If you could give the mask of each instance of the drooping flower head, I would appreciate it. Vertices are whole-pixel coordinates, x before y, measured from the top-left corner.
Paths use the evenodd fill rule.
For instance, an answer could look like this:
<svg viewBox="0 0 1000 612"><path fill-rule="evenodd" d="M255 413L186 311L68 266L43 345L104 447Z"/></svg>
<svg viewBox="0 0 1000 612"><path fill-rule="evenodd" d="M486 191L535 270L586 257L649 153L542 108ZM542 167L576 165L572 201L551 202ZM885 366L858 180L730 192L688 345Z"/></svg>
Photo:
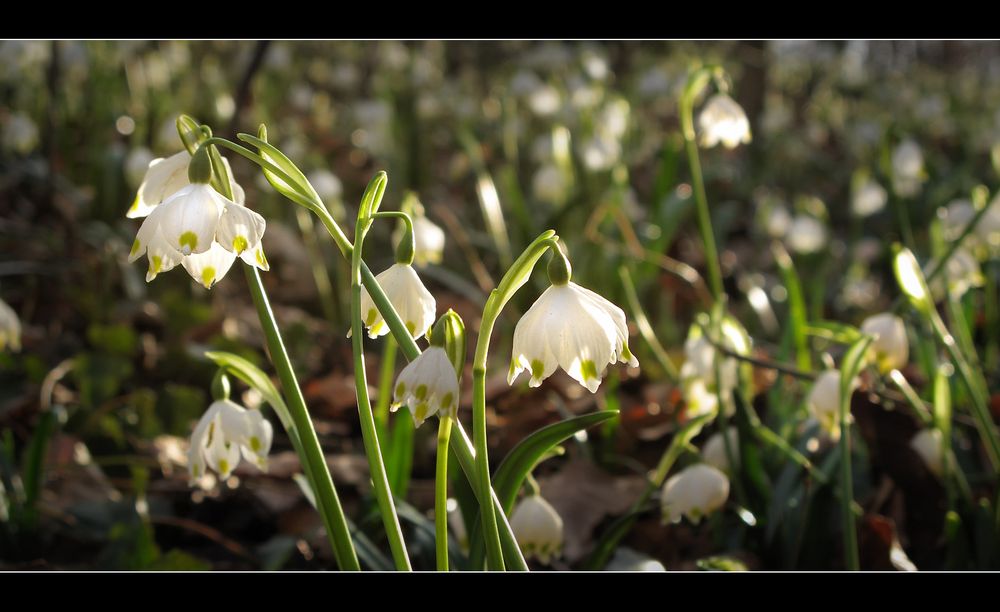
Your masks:
<svg viewBox="0 0 1000 612"><path fill-rule="evenodd" d="M260 244L266 224L262 216L239 203L227 199L208 185L210 170L206 153L200 151L193 159L183 152L151 168L150 172L163 170L162 165L172 166L190 160L186 170L188 182L160 202L155 200L179 183L174 170L167 176L161 173L144 181L143 185L152 190L143 197L143 186L129 216L136 217L146 215L128 256L131 263L146 253L149 263L147 282L181 263L193 278L208 289L223 277L238 257L263 270L270 269ZM242 189L233 193L242 197Z"/></svg>
<svg viewBox="0 0 1000 612"><path fill-rule="evenodd" d="M514 332L512 358L507 381L511 385L523 370L530 373L529 387L537 387L559 367L593 393L599 388L606 366L621 362L636 368L638 361L628 348L628 330L624 311L601 296L570 281L571 273L568 260L553 246L553 263L549 267L550 285L518 322Z"/></svg>
<svg viewBox="0 0 1000 612"><path fill-rule="evenodd" d="M926 174L924 170L924 158L920 147L913 139L906 139L895 148L892 155L892 183L894 191L899 195L905 197L915 196L920 191L922 184L926 178Z"/></svg>
<svg viewBox="0 0 1000 612"><path fill-rule="evenodd" d="M910 446L920 457L926 466L935 476L940 477L943 473L943 443L942 432L937 429L922 429L910 440Z"/></svg>
<svg viewBox="0 0 1000 612"><path fill-rule="evenodd" d="M704 147L709 148L716 146L720 141L727 149L733 149L741 143L746 144L752 141L749 121L743 108L728 95L719 93L709 99L699 116L698 121L701 134L700 144Z"/></svg>
<svg viewBox="0 0 1000 612"><path fill-rule="evenodd" d="M436 310L436 301L432 294L428 291L411 265L402 263L396 263L376 276L376 280L404 323L414 340L428 333L433 323ZM389 333L389 329L366 288L362 287L361 304L361 313L370 338L374 339Z"/></svg>
<svg viewBox="0 0 1000 612"><path fill-rule="evenodd" d="M875 361L880 371L884 373L897 368L901 368L907 364L909 355L906 329L902 319L889 312L871 316L864 320L860 328L863 333L874 335L875 339L871 345L871 350L875 356Z"/></svg>
<svg viewBox="0 0 1000 612"><path fill-rule="evenodd" d="M729 458L726 451L726 439L728 439L734 458L738 465L740 458L740 451L738 433L735 427L729 427L724 434L718 431L709 438L702 450L702 456L705 462L723 472L730 472Z"/></svg>
<svg viewBox="0 0 1000 612"><path fill-rule="evenodd" d="M21 324L17 314L6 302L0 299L0 351L4 351L9 347L13 352L17 352L21 350Z"/></svg>
<svg viewBox="0 0 1000 612"><path fill-rule="evenodd" d="M685 516L694 524L699 523L702 518L720 508L728 498L730 485L728 477L720 470L710 465L702 463L690 466L668 479L663 488L661 496L661 503L664 522L677 523Z"/></svg>
<svg viewBox="0 0 1000 612"><path fill-rule="evenodd" d="M840 402L841 398L840 389L841 371L833 369L829 369L820 374L814 383L807 398L807 404L812 416L816 418L823 430L827 433L831 440L839 440L841 430L840 423ZM858 382L855 378L849 387L853 391L857 386Z"/></svg>
<svg viewBox="0 0 1000 612"><path fill-rule="evenodd" d="M197 425L192 435L188 457L190 480L194 482L203 477L207 468L214 470L225 480L239 464L241 456L262 470L267 471L267 458L273 438L273 429L269 421L257 410L248 410L227 399L221 399L212 403Z"/></svg>
<svg viewBox="0 0 1000 612"><path fill-rule="evenodd" d="M519 502L511 516L510 525L518 544L526 558L535 557L545 564L560 553L563 543L563 521L554 508L539 495L528 495Z"/></svg>

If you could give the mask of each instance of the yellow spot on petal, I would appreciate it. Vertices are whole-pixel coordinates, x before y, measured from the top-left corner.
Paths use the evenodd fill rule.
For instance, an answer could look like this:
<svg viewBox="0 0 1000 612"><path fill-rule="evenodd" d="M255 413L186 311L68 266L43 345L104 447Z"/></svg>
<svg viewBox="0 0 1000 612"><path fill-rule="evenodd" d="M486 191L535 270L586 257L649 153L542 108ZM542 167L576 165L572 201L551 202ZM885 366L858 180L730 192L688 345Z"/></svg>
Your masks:
<svg viewBox="0 0 1000 612"><path fill-rule="evenodd" d="M151 270L154 275L159 273L162 265L162 258L158 255L153 255L151 264L152 262Z"/></svg>
<svg viewBox="0 0 1000 612"><path fill-rule="evenodd" d="M407 321L405 325L407 329L411 336L415 333L416 327L415 323L411 321Z"/></svg>
<svg viewBox="0 0 1000 612"><path fill-rule="evenodd" d="M416 387L415 393L415 397L419 400L424 400L427 394L427 387L425 384L421 384Z"/></svg>
<svg viewBox="0 0 1000 612"><path fill-rule="evenodd" d="M585 380L597 379L598 377L595 364L592 360L583 360L581 363L581 373Z"/></svg>
<svg viewBox="0 0 1000 612"><path fill-rule="evenodd" d="M182 252L189 255L198 246L198 237L193 231L187 231L182 233L178 241Z"/></svg>
<svg viewBox="0 0 1000 612"><path fill-rule="evenodd" d="M259 452L261 447L261 443L258 437L254 436L250 438L250 445L251 449L255 452Z"/></svg>
<svg viewBox="0 0 1000 612"><path fill-rule="evenodd" d="M405 394L406 387L405 383L401 382L399 382L396 387L395 392L396 397L400 397Z"/></svg>
<svg viewBox="0 0 1000 612"><path fill-rule="evenodd" d="M538 379L542 379L544 372L544 365L542 361L538 359L531 360L531 374L533 378Z"/></svg>
<svg viewBox="0 0 1000 612"><path fill-rule="evenodd" d="M134 255L140 250L141 246L140 240L137 237L134 241L130 251L130 257Z"/></svg>
<svg viewBox="0 0 1000 612"><path fill-rule="evenodd" d="M233 249L238 255L248 248L248 242L246 238L242 236L236 236L233 240ZM258 262L260 256L258 254Z"/></svg>
<svg viewBox="0 0 1000 612"><path fill-rule="evenodd" d="M374 323L376 319L378 314L376 309L373 308L368 311L365 321L365 326L371 327Z"/></svg>
<svg viewBox="0 0 1000 612"><path fill-rule="evenodd" d="M263 267L269 267L265 256L261 248L258 248L256 252L256 260L259 265Z"/></svg>
<svg viewBox="0 0 1000 612"><path fill-rule="evenodd" d="M223 474L225 474L229 472L229 465L227 460L224 459L219 461L219 471Z"/></svg>
<svg viewBox="0 0 1000 612"><path fill-rule="evenodd" d="M414 412L414 416L418 423L423 422L426 418L428 410L428 405L425 403L420 403L416 408Z"/></svg>
<svg viewBox="0 0 1000 612"><path fill-rule="evenodd" d="M454 398L453 394L450 392L445 394L441 400L441 408L446 409L450 408Z"/></svg>
<svg viewBox="0 0 1000 612"><path fill-rule="evenodd" d="M215 267L208 266L203 270L201 275L202 279L202 284L207 288L211 288L214 283L215 279Z"/></svg>

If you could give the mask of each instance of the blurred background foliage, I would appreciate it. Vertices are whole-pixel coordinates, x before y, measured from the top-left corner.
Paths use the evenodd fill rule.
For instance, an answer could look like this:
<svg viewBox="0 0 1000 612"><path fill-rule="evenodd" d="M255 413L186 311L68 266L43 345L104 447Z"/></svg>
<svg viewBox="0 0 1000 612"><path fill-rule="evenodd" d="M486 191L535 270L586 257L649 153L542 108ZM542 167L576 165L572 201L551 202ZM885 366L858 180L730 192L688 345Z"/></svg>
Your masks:
<svg viewBox="0 0 1000 612"><path fill-rule="evenodd" d="M192 425L207 407L214 368L202 355L208 349L232 351L271 371L245 284L234 272L208 292L178 271L145 284L143 265L125 263L138 223L124 216L149 161L181 150L174 122L179 113L191 114L228 139L267 123L270 139L304 170L340 222L349 228L361 193L375 170L389 172L384 209L397 209L411 191L446 235L445 258L421 270L441 309L455 308L474 332L484 299L515 254L543 229L556 228L569 250L577 281L623 306L635 322L638 303L668 357L665 363L636 332L632 340L642 370L612 370L596 397L558 376L539 389L508 388L503 378L513 325L545 284L540 273L512 304L498 328L490 378L491 440L500 454L540 425L597 407L621 409L621 416L540 469L541 489L566 516L567 546L558 568L581 567L597 535L634 497L684 411L671 376L694 316L706 307L703 262L675 105L692 63L720 63L733 78L733 94L749 115L754 139L749 147L705 150L702 160L731 310L753 336L756 356L792 362L788 281L769 246L775 240L792 251L808 319L856 323L893 302L890 244L906 239L891 205L868 216L852 213L852 192L861 177L872 177L889 189L891 151L905 138L920 143L928 176L923 189L906 203L918 254L930 256L939 209L982 184L995 189L1000 125L1000 44L993 42L790 41L776 42L472 42L142 41L0 41L0 296L17 311L23 326L22 351L0 353L0 463L6 512L0 531L0 568L259 569L331 567L331 554L308 503L290 477L299 465L279 434L269 475L244 466L227 482L188 487L183 453ZM377 534L357 423L350 359L347 268L332 243L297 207L275 193L251 163L229 156L250 205L269 220L263 243L272 267L263 277L349 513L362 531ZM863 438L856 461L856 497L863 506L862 563L868 570L898 567L900 541L919 568L997 568L992 502L945 521L944 492L906 445L918 422L900 413L855 406ZM841 564L833 488L809 486L802 474L767 456L755 522L730 511L701 526L663 526L650 514L624 542L669 568L711 568L737 562L755 569L830 569ZM408 521L415 557L433 558L433 541L419 528L432 504L433 434L420 430L389 452L409 454L413 473L394 482L415 510ZM760 368L753 377L755 404L776 431L805 450L803 385ZM966 296L970 337L982 353L990 389L998 389L997 264L984 263L985 290ZM375 226L365 258L375 272L392 264L391 228ZM928 370L914 367L906 375L926 398ZM385 340L369 343L371 373L377 372ZM635 301L625 294L619 267L635 281ZM771 497L806 505L781 510ZM581 499L580 481L595 483Z"/></svg>

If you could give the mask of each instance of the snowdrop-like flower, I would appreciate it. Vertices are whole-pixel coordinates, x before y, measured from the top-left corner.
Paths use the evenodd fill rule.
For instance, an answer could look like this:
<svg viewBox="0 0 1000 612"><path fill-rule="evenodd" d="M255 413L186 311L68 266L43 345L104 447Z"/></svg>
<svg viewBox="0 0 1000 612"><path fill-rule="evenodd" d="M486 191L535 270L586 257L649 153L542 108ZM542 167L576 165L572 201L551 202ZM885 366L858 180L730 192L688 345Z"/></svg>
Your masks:
<svg viewBox="0 0 1000 612"><path fill-rule="evenodd" d="M403 263L397 263L376 276L376 280L405 324L407 329L414 339L428 333L433 323L436 310L436 301L432 294L428 291L411 265ZM389 330L381 314L378 310L366 288L362 287L361 310L369 337L373 339L387 334Z"/></svg>
<svg viewBox="0 0 1000 612"><path fill-rule="evenodd" d="M718 395L720 391L726 402L727 415L736 408L731 401L731 391L738 385L738 361L731 357L720 357L718 377L715 369L716 350L712 343L702 333L700 327L692 326L685 344L685 361L679 372L681 388L685 401L685 413L689 419L714 412L718 409ZM722 345L739 354L747 354L750 348L743 331L731 320L725 320L722 325Z"/></svg>
<svg viewBox="0 0 1000 612"><path fill-rule="evenodd" d="M398 377L393 396L393 412L403 403L410 408L416 428L420 426L425 419L439 411L453 417L457 414L459 386L455 368L443 347L432 345L404 368Z"/></svg>
<svg viewBox="0 0 1000 612"><path fill-rule="evenodd" d="M934 300L944 299L945 285L949 294L958 299L971 289L983 286L984 280L979 262L966 247L958 247L948 260L943 271L938 274L930 283L930 289ZM936 264L936 260L930 260L923 272L926 277ZM947 276L947 283L943 278Z"/></svg>
<svg viewBox="0 0 1000 612"><path fill-rule="evenodd" d="M841 373L837 370L826 370L817 378L807 398L808 409L832 440L838 440L840 436L840 385ZM858 382L856 378L851 385L851 390L857 387Z"/></svg>
<svg viewBox="0 0 1000 612"><path fill-rule="evenodd" d="M786 237L790 249L797 253L804 254L814 253L822 249L827 244L827 230L824 224L814 217L800 214L795 217L787 233Z"/></svg>
<svg viewBox="0 0 1000 612"><path fill-rule="evenodd" d="M708 439L702 451L702 457L706 463L724 472L729 472L729 461L725 446L725 440L722 432L717 432ZM734 455L734 459L739 463L740 454L738 433L735 427L730 427L726 430L725 435L728 440Z"/></svg>
<svg viewBox="0 0 1000 612"><path fill-rule="evenodd" d="M513 512L510 521L510 525L518 544L526 558L535 557L546 564L561 551L563 543L563 521L554 508L539 495L529 495L521 500Z"/></svg>
<svg viewBox="0 0 1000 612"><path fill-rule="evenodd" d="M875 181L869 180L854 191L852 201L852 212L859 217L867 217L880 211L885 207L887 200L887 193L885 189Z"/></svg>
<svg viewBox="0 0 1000 612"><path fill-rule="evenodd" d="M21 324L16 312L4 301L0 299L0 351L4 351L8 346L14 352L19 352L21 348Z"/></svg>
<svg viewBox="0 0 1000 612"><path fill-rule="evenodd" d="M879 369L883 373L893 369L903 367L908 361L908 340L905 326L901 318L888 312L871 316L864 320L861 326L861 331L875 336L870 349L874 354L876 363Z"/></svg>
<svg viewBox="0 0 1000 612"><path fill-rule="evenodd" d="M662 492L661 503L664 521L672 523L679 522L684 515L694 524L698 524L702 518L722 507L728 498L730 485L729 480L723 472L712 466L703 463L690 466L667 480Z"/></svg>
<svg viewBox="0 0 1000 612"><path fill-rule="evenodd" d="M446 239L444 230L425 216L420 215L413 218L414 246L414 263L418 266L423 266L430 263L437 264L441 263Z"/></svg>
<svg viewBox="0 0 1000 612"><path fill-rule="evenodd" d="M135 199L126 214L127 218L139 218L146 217L161 203L185 187L191 184L188 174L189 165L192 158L186 151L182 151L168 158L157 158L149 161L139 186ZM244 204L245 194L241 186L231 179L235 203ZM129 156L127 172L134 172L133 165L138 163ZM230 177L234 176L226 159L222 159ZM137 153L137 160L144 156L141 148Z"/></svg>
<svg viewBox="0 0 1000 612"><path fill-rule="evenodd" d="M527 370L530 374L529 386L537 387L559 367L593 393L597 391L602 379L605 366L620 362L636 367L639 363L627 346L628 330L624 311L601 296L568 280L561 284L553 284L543 293L519 321L514 331L512 360L507 380L511 385L522 371Z"/></svg>
<svg viewBox="0 0 1000 612"><path fill-rule="evenodd" d="M708 148L715 147L720 141L727 149L733 149L741 143L746 144L751 142L751 135L749 121L742 107L734 100L726 94L716 94L706 104L699 116L698 121L701 134L701 146Z"/></svg>
<svg viewBox="0 0 1000 612"><path fill-rule="evenodd" d="M898 145L892 155L892 164L893 172L892 177L893 189L899 196L910 197L916 195L919 191L924 178L924 161L922 152L919 145L911 139L907 139Z"/></svg>
<svg viewBox="0 0 1000 612"><path fill-rule="evenodd" d="M940 477L943 472L943 442L941 430L936 429L923 429L914 436L910 442L910 446L920 457L924 462L928 469L936 476Z"/></svg>
<svg viewBox="0 0 1000 612"><path fill-rule="evenodd" d="M241 456L262 470L267 471L267 456L273 439L273 430L271 425L258 410L248 410L227 399L213 402L197 425L191 438L188 460L190 478L193 483L203 477L207 467L218 473L221 479L226 479L239 464Z"/></svg>

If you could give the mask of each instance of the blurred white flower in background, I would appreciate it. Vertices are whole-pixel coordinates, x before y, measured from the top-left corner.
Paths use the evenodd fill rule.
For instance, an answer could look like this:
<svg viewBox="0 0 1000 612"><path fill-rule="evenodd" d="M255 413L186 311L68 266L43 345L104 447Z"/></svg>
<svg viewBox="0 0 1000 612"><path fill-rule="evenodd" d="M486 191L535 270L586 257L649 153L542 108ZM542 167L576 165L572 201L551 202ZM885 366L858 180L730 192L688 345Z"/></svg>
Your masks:
<svg viewBox="0 0 1000 612"><path fill-rule="evenodd" d="M562 102L562 98L558 89L548 83L543 83L528 94L528 100L529 106L533 113L540 117L549 117L553 115L560 109Z"/></svg>
<svg viewBox="0 0 1000 612"><path fill-rule="evenodd" d="M875 356L875 361L880 372L884 373L894 369L902 368L908 363L909 351L908 339L905 324L901 318L891 313L887 312L874 315L865 319L860 328L863 333L874 335L875 339L870 346L870 350Z"/></svg>
<svg viewBox="0 0 1000 612"><path fill-rule="evenodd" d="M721 142L727 149L733 149L742 143L746 144L750 142L752 138L748 119L742 107L734 100L726 94L715 94L705 105L697 119L701 134L700 143L703 147L710 148L715 146Z"/></svg>
<svg viewBox="0 0 1000 612"><path fill-rule="evenodd" d="M872 180L868 180L854 190L852 201L852 212L855 216L862 217L866 217L881 211L887 203L888 195L885 189L876 182Z"/></svg>
<svg viewBox="0 0 1000 612"><path fill-rule="evenodd" d="M128 184L132 189L137 189L142 182L151 163L155 159L155 155L148 148L140 146L130 150L125 159L124 164L124 173Z"/></svg>
<svg viewBox="0 0 1000 612"><path fill-rule="evenodd" d="M26 155L32 152L37 146L39 142L39 131L37 125L25 112L14 112L9 115L3 125L2 144L4 150L22 155Z"/></svg>
<svg viewBox="0 0 1000 612"><path fill-rule="evenodd" d="M685 413L689 418L715 412L718 407L718 395L721 394L725 402L726 413L731 414L734 408L731 397L732 392L739 383L739 365L736 358L719 354L716 348L698 326L692 326L685 344L685 361L679 372L681 389L685 402ZM721 345L730 351L740 355L749 354L750 348L745 332L733 321L727 318L721 324L722 336ZM715 359L719 360L717 377Z"/></svg>
<svg viewBox="0 0 1000 612"><path fill-rule="evenodd" d="M698 524L702 518L721 508L728 498L730 486L729 480L723 472L712 466L702 463L690 466L668 479L663 488L661 495L661 504L664 522L677 523L685 516L694 524Z"/></svg>
<svg viewBox="0 0 1000 612"><path fill-rule="evenodd" d="M960 299L965 293L974 288L982 287L985 281L978 261L965 246L957 248L945 264L944 269L929 284L932 296L936 300L944 299L946 286L949 294L956 299ZM929 276L930 271L936 266L937 258L928 262L923 271L925 277Z"/></svg>
<svg viewBox="0 0 1000 612"><path fill-rule="evenodd" d="M911 197L918 194L926 177L924 169L924 160L922 151L919 145L913 139L905 139L894 149L892 156L892 178L893 190L901 197Z"/></svg>
<svg viewBox="0 0 1000 612"><path fill-rule="evenodd" d="M928 469L937 477L941 477L943 473L943 440L941 431L937 429L922 429L910 440L910 446L920 457Z"/></svg>
<svg viewBox="0 0 1000 612"><path fill-rule="evenodd" d="M21 349L21 324L17 313L7 303L0 299L0 352L7 350L8 348L13 352L19 352Z"/></svg>
<svg viewBox="0 0 1000 612"><path fill-rule="evenodd" d="M832 369L822 372L816 379L807 397L807 405L811 414L819 423L822 428L832 441L839 440L841 431L840 422L840 388L841 374L839 370ZM859 385L856 377L851 383L850 390L852 391Z"/></svg>
<svg viewBox="0 0 1000 612"><path fill-rule="evenodd" d="M593 172L606 171L613 167L621 157L621 147L617 139L609 135L599 133L582 143L580 153L586 168Z"/></svg>
<svg viewBox="0 0 1000 612"><path fill-rule="evenodd" d="M798 254L808 254L815 253L821 250L827 245L828 237L828 232L824 223L812 216L798 213L794 218L786 234L786 240L790 249Z"/></svg>
<svg viewBox="0 0 1000 612"><path fill-rule="evenodd" d="M257 410L247 410L229 399L214 401L197 425L191 437L188 459L189 474L192 484L204 476L207 467L218 473L221 479L225 480L239 464L241 456L263 471L267 470L267 457L272 443L273 429L269 421Z"/></svg>
<svg viewBox="0 0 1000 612"><path fill-rule="evenodd" d="M543 563L547 564L561 552L563 541L563 521L555 509L539 495L528 495L522 499L514 509L510 519L510 525L518 544L526 558L536 557Z"/></svg>
<svg viewBox="0 0 1000 612"><path fill-rule="evenodd" d="M310 172L306 177L309 182L323 201L328 204L339 201L342 195L342 184L340 180L334 173L327 169L321 168Z"/></svg>
<svg viewBox="0 0 1000 612"><path fill-rule="evenodd" d="M662 572L666 571L664 565L659 561L625 546L617 547L614 555L604 570L609 571L634 572L639 571Z"/></svg>
<svg viewBox="0 0 1000 612"><path fill-rule="evenodd" d="M539 167L535 172L532 178L532 193L537 200L553 204L558 204L564 201L568 191L569 184L563 172L552 162Z"/></svg>
<svg viewBox="0 0 1000 612"><path fill-rule="evenodd" d="M726 450L726 439L728 439L734 458L738 466L740 459L740 450L738 433L735 427L728 427L725 433L725 439L722 432L716 432L709 438L702 450L702 457L706 463L724 472L730 472L729 459Z"/></svg>

